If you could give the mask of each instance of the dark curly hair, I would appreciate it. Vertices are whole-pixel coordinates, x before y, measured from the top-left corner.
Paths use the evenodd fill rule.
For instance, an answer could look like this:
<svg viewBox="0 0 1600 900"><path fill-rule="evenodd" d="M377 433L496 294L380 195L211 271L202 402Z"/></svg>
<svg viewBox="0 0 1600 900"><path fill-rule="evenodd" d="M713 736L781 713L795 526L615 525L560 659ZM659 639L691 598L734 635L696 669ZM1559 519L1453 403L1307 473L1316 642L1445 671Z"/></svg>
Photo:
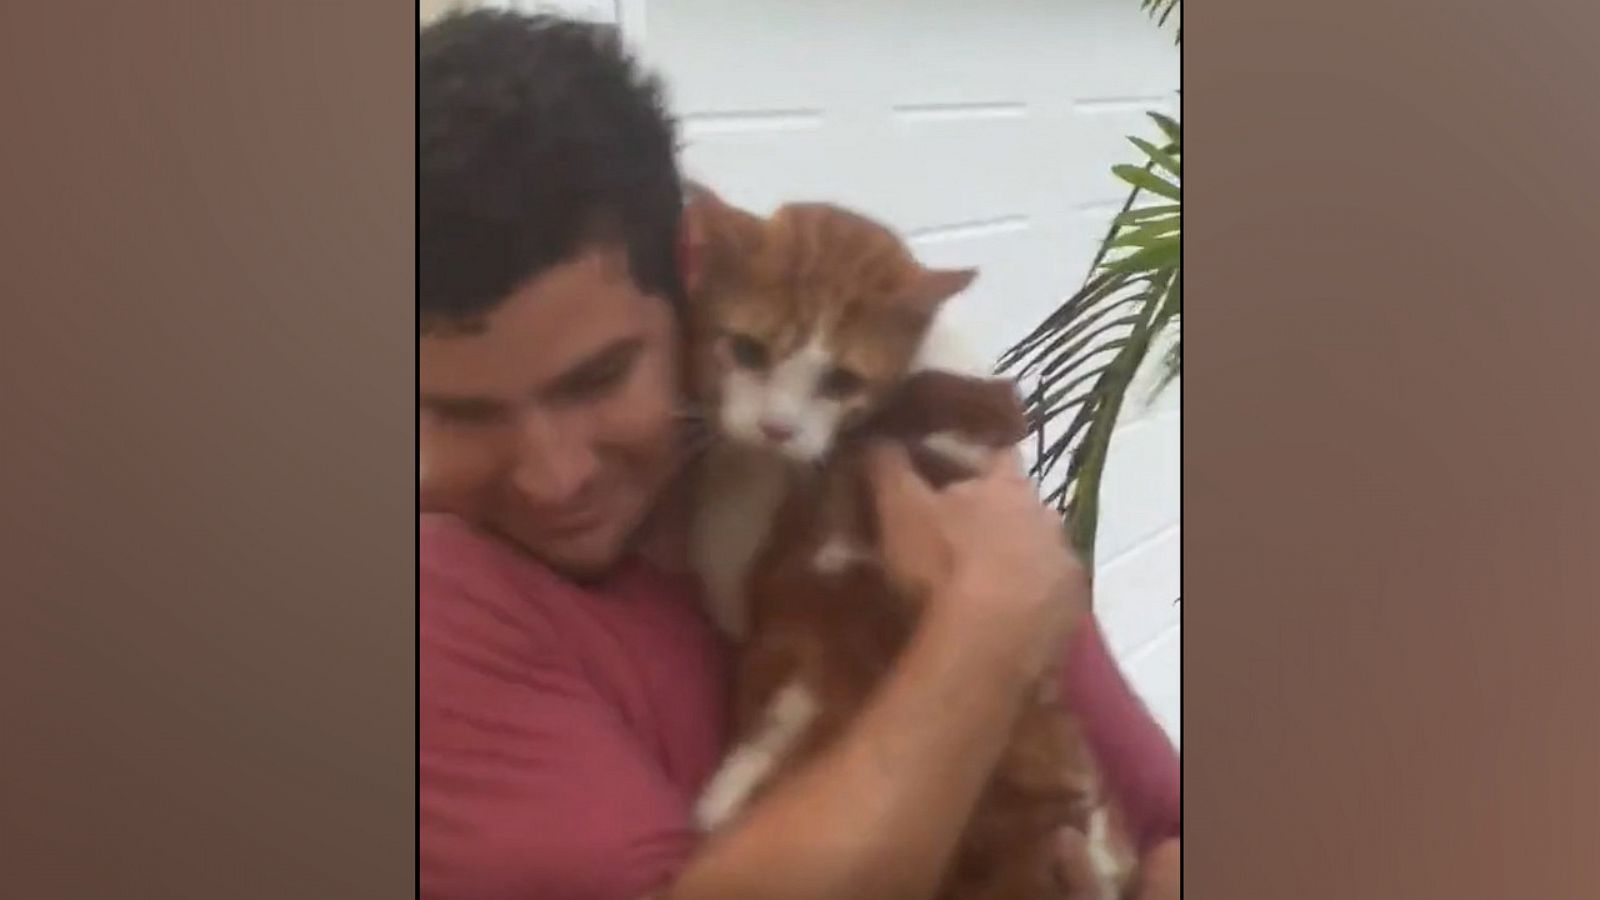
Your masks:
<svg viewBox="0 0 1600 900"><path fill-rule="evenodd" d="M674 158L674 124L665 111L660 83L634 64L614 28L543 15L477 10L446 15L420 32L418 71L418 313L424 330L442 323L471 325L508 296L519 284L596 243L610 243L625 250L635 284L643 291L679 304L683 296L675 250L683 195Z"/></svg>

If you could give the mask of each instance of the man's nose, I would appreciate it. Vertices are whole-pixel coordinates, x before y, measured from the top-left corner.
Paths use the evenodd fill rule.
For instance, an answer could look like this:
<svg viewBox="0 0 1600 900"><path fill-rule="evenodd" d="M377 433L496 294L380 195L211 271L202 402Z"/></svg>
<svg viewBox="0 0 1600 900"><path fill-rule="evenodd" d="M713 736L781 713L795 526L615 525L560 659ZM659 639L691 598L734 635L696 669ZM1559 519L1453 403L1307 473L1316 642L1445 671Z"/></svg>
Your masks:
<svg viewBox="0 0 1600 900"><path fill-rule="evenodd" d="M521 428L513 474L513 482L529 501L538 504L556 505L574 498L591 480L599 468L598 459L589 442L587 431L569 422L553 421L547 416L532 414L527 417Z"/></svg>

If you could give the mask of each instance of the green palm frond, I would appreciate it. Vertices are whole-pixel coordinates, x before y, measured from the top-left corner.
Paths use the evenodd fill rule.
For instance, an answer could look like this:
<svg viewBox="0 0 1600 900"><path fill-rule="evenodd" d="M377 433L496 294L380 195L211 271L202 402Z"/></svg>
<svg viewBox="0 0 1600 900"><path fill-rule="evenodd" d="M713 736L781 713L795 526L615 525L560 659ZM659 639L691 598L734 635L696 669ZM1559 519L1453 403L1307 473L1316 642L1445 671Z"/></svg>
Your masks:
<svg viewBox="0 0 1600 900"><path fill-rule="evenodd" d="M1180 0L1140 0L1140 8L1156 20L1157 24L1164 26L1172 15L1178 11ZM1177 39L1181 44L1181 23L1177 32Z"/></svg>
<svg viewBox="0 0 1600 900"><path fill-rule="evenodd" d="M1111 436L1129 387L1156 338L1177 323L1181 312L1181 128L1168 116L1150 114L1164 136L1164 143L1129 138L1145 157L1145 164L1116 166L1112 172L1132 189L1102 239L1084 285L1001 358L999 370L1017 375L1025 387L1030 426L1036 452L1033 474L1044 484L1059 476L1046 498L1065 514L1075 546L1091 562L1098 520L1099 487ZM1181 338L1168 353L1162 386L1176 376L1181 359Z"/></svg>

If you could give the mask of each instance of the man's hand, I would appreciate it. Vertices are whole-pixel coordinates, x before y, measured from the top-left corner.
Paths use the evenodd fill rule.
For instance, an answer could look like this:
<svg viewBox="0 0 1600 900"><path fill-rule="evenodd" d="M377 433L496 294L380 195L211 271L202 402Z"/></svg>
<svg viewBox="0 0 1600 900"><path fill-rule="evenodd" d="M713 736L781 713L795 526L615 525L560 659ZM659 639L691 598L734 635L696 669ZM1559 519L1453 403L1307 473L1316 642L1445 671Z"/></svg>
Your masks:
<svg viewBox="0 0 1600 900"><path fill-rule="evenodd" d="M1171 839L1158 845L1144 858L1135 876L1136 882L1133 900L1179 900L1181 883L1179 839ZM1092 884L1096 881L1091 854L1086 850L1084 834L1074 829L1068 828L1062 830L1056 841L1057 879L1063 887Z"/></svg>
<svg viewBox="0 0 1600 900"><path fill-rule="evenodd" d="M1179 900L1181 887L1181 865L1180 840L1172 839L1160 844L1145 857L1140 870L1137 900Z"/></svg>
<svg viewBox="0 0 1600 900"><path fill-rule="evenodd" d="M1089 580L1084 568L1066 544L1060 519L1042 504L1011 453L998 451L979 475L935 491L918 476L902 447L891 445L876 449L871 461L882 551L890 576L926 598L932 616L953 616L974 631L973 639L991 638L1006 654L1024 663L1027 672L1038 674L1064 643L1064 639L1089 607Z"/></svg>

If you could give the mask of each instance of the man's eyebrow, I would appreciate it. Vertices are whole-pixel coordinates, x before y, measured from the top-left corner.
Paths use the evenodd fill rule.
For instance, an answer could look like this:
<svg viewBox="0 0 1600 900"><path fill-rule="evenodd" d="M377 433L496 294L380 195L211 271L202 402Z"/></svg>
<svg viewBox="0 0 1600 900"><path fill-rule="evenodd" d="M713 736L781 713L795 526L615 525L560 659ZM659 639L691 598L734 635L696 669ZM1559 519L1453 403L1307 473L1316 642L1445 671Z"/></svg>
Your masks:
<svg viewBox="0 0 1600 900"><path fill-rule="evenodd" d="M506 405L501 401L490 397L446 395L422 393L419 397L419 402L423 405L439 411L457 414L483 414L499 412Z"/></svg>
<svg viewBox="0 0 1600 900"><path fill-rule="evenodd" d="M643 348L644 340L634 335L613 341L568 369L552 383L551 390L560 391L567 388L593 374L593 370L627 357L635 355Z"/></svg>
<svg viewBox="0 0 1600 900"><path fill-rule="evenodd" d="M644 346L643 338L630 336L613 341L571 367L548 386L535 392L536 395L562 391L592 375L593 371L624 358L636 355ZM494 397L427 393L420 393L419 404L437 411L457 415L483 415L496 414L508 407L506 401Z"/></svg>

